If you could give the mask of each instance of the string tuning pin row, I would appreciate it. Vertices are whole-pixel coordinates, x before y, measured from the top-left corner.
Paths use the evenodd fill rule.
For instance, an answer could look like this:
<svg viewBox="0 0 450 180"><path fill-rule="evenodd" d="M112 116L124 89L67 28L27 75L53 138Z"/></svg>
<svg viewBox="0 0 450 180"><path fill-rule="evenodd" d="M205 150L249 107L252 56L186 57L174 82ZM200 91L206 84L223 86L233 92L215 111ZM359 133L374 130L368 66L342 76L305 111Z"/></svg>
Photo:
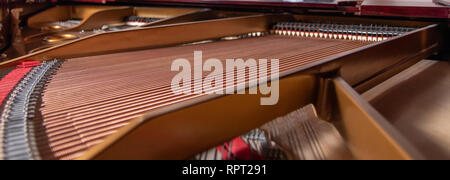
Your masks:
<svg viewBox="0 0 450 180"><path fill-rule="evenodd" d="M346 40L374 42L382 41L391 38L402 35L415 29L414 28L398 27L392 27L384 25L373 25L375 24L368 25L358 24L360 25L338 24L314 23L286 22L283 22L275 24L271 32L273 34L287 36L327 39Z"/></svg>

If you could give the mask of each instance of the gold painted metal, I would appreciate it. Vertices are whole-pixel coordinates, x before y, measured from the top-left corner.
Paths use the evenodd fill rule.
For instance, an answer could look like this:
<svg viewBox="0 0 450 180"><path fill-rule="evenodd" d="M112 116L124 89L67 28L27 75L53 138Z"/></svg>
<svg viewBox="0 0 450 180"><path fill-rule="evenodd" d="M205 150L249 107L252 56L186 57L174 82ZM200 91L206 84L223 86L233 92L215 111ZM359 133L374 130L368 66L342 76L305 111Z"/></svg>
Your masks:
<svg viewBox="0 0 450 180"><path fill-rule="evenodd" d="M236 17L240 17L256 15L261 14L259 13L253 13L237 12L225 11L221 11L206 9L202 9L197 11L189 13L188 13L178 16L157 21L150 24L142 27L146 27L160 25L174 24L187 22L202 21L216 19L229 18Z"/></svg>
<svg viewBox="0 0 450 180"><path fill-rule="evenodd" d="M59 25L54 25L49 27L52 29L55 30L61 30L63 27Z"/></svg>
<svg viewBox="0 0 450 180"><path fill-rule="evenodd" d="M24 38L25 43L24 45L26 50L38 49L43 45L38 43L43 40L44 37L53 35L57 33L65 32L70 33L76 33L80 31L96 29L106 24L122 23L124 18L133 14L133 8L129 7L120 7L86 6L56 6L40 13L29 18L28 26L24 29L27 35ZM82 16L80 24L66 25L62 24L59 22L81 17ZM36 29L43 30L37 32Z"/></svg>
<svg viewBox="0 0 450 180"><path fill-rule="evenodd" d="M29 51L29 53L33 53L49 48L53 46L50 44L46 44L48 45L37 47L39 48L34 49Z"/></svg>
<svg viewBox="0 0 450 180"><path fill-rule="evenodd" d="M280 98L278 104L274 106L261 106L260 103L261 94L257 95L230 95L226 96L216 95L212 95L173 105L150 112L140 118L134 120L128 125L106 139L105 142L95 147L86 153L81 159L187 159L202 151L247 132L252 129L260 126L269 121L293 111L311 103L314 98L317 85L315 77L307 75L294 75L296 76L287 77L280 80Z"/></svg>
<svg viewBox="0 0 450 180"><path fill-rule="evenodd" d="M146 27L162 25L174 24L188 22L198 21L200 16L205 12L208 12L212 10L208 9L196 9L182 8L184 9L178 8L160 8L162 7L154 8L147 8L137 7L136 6L134 14L137 16L142 17L159 18L163 18L160 20L158 20L147 25L141 26L142 27Z"/></svg>
<svg viewBox="0 0 450 180"><path fill-rule="evenodd" d="M368 89L393 75L413 62L438 50L442 36L438 25L429 25L408 34L341 54L282 74L280 82L280 101L278 105L267 107L258 105L260 96L238 95L219 96L211 95L173 105L150 112L144 116L135 120L102 143L89 151L80 159L182 159L189 158L199 152L228 140L277 117L288 113L310 103L316 103L322 115L336 124L357 159L422 159L423 157L385 118L360 97L352 87ZM292 17L286 16L255 15L255 16L240 17L189 23L183 23L170 26L160 26L128 31L124 31L93 35L73 42L67 43L23 57L0 64L1 68L23 58L28 57L38 60L47 60L55 58L66 58L167 46L259 31L267 31L273 22ZM332 72L343 77L329 79L321 75ZM396 49L395 53L390 53L392 48Z"/></svg>
<svg viewBox="0 0 450 180"><path fill-rule="evenodd" d="M93 34L103 33L105 31L94 31L102 28L102 26L107 25L111 27L116 25L120 26L125 25L123 21L127 16L136 15L135 8L121 7L116 7L111 9L100 10L87 17L86 20L77 26L67 29L67 26L60 22L52 22L44 24L47 31L41 31L27 27L24 28L24 46L26 52L31 53L37 52L38 48L40 50L46 49L42 47L48 47L45 41L44 37L55 35L53 34L64 32L71 33L75 33L80 37L86 37ZM147 27L159 25L171 24L187 22L191 21L204 20L202 13L210 10L204 9L176 8L167 8L156 7L152 8L139 8L148 11L152 11L154 14L146 14L158 16L159 13L164 16L174 15L173 16L155 21L142 27ZM8 52L10 55L10 59L15 58L21 55L12 52ZM82 7L75 6L79 8L88 8L91 6L80 6ZM58 40L49 40L52 42L61 42ZM52 11L54 9L49 9L48 11ZM51 43L54 45L59 43ZM45 14L47 12L41 12ZM214 17L210 18L214 20Z"/></svg>
<svg viewBox="0 0 450 180"><path fill-rule="evenodd" d="M82 21L76 28L83 27L85 23L88 24L86 28L94 24L103 23L101 22L94 22L100 20L106 20L110 21L116 19L116 17L110 17L116 15L116 13L110 13L115 11L119 14L127 13L132 14L134 9L127 7L99 6L79 5L81 6L57 6L37 14L33 16L28 19L28 26L37 29L41 29L46 26L46 24L53 22L63 21L73 19L82 19ZM97 19L96 16L100 16Z"/></svg>
<svg viewBox="0 0 450 180"><path fill-rule="evenodd" d="M183 23L172 25L167 25L122 31L104 33L91 35L77 40L66 43L47 49L11 60L0 63L0 67L3 67L10 63L26 58L31 58L39 61L50 60L56 58L68 58L102 54L135 50L167 46L205 40L216 39L222 37L244 34L252 32L262 32L267 30L272 23L279 20L286 19L286 16L270 15L256 15L252 16L229 18L214 20L209 20L198 22ZM168 38L159 38L163 36Z"/></svg>
<svg viewBox="0 0 450 180"><path fill-rule="evenodd" d="M71 14L71 6L57 6L37 14L29 18L27 23L29 27L37 29L41 29L43 25L50 22L54 22L72 19Z"/></svg>
<svg viewBox="0 0 450 180"><path fill-rule="evenodd" d="M133 8L131 7L124 7L120 8L117 8L108 10L98 11L82 21L78 26L71 29L69 30L74 31L88 30L101 27L102 25L109 24L120 23L124 21L122 20L126 17L133 15Z"/></svg>
<svg viewBox="0 0 450 180"><path fill-rule="evenodd" d="M380 114L367 102L362 99L357 92L353 90L351 86L344 81L343 79L338 77L333 79L333 83L335 88L336 98L336 105L333 119L347 143L354 156L358 159L401 159L405 160L412 159L423 159L424 157L403 136Z"/></svg>
<svg viewBox="0 0 450 180"><path fill-rule="evenodd" d="M77 37L78 36L76 36L72 34L63 34L60 36L66 39L73 39Z"/></svg>
<svg viewBox="0 0 450 180"><path fill-rule="evenodd" d="M319 85L317 79L309 75L294 75L280 79L280 102L275 106L259 106L259 96L239 95L220 96L216 95L207 96L153 111L148 113L142 117L136 119L117 133L106 139L105 142L89 150L81 159L187 159L200 152L246 132L280 116L284 115L294 110L314 101ZM423 157L394 127L366 102L341 78L336 78L332 80L336 98L334 115L332 120L337 126L356 159L423 159Z"/></svg>
<svg viewBox="0 0 450 180"><path fill-rule="evenodd" d="M214 24L215 20L203 22L208 26L200 30L191 31L184 28L182 33L176 31L159 33L157 28L147 28L125 32L106 33L99 35L88 36L77 41L61 45L49 50L26 56L35 58L38 60L46 60L54 58L74 57L100 54L161 46L172 45L176 43L173 39L177 38L179 43L200 40L213 39L225 36L224 32L229 32L230 29L247 28L248 30L239 32L266 31L269 25L274 20L268 20L270 16L258 17L231 18L226 20L226 26L216 25L220 28L214 28L210 25ZM411 33L366 47L346 53L341 59L346 59L345 61L337 60L320 67L320 69L312 69L320 73L336 69L345 64L346 67L340 69L343 78L347 80L352 85L357 85L363 81L372 78L373 74L382 72L386 67L394 65L400 61L407 59L413 54L417 54L416 59L419 55L425 56L438 48L441 35L438 33L439 27L436 25L431 25ZM237 27L230 22L234 21L236 23L239 18L241 22L249 18L254 20L247 25L242 24ZM164 35L169 38L164 40L152 38L153 32L158 32L157 34ZM377 53L383 52L394 47L398 49L397 53L394 57L389 53ZM198 34L200 31L216 35L205 36L204 33ZM186 22L173 27L180 27L187 26ZM354 69L361 68L369 69L366 71L357 71ZM291 16L284 16L285 20L293 17ZM99 43L107 40L109 43ZM173 29L166 27L160 29ZM125 39L133 39L133 41L129 41ZM97 44L101 44L98 50ZM424 55L423 51L428 48ZM281 20L280 15L277 20ZM120 43L110 43L112 42L122 42ZM356 75L355 72L361 72ZM161 41L159 43L153 41ZM336 58L328 58L331 60Z"/></svg>
<svg viewBox="0 0 450 180"><path fill-rule="evenodd" d="M64 34L59 34L51 36L49 36L45 38L44 39L45 42L50 44L54 43L58 43L64 41L73 40L78 38L79 37L73 34L66 33Z"/></svg>

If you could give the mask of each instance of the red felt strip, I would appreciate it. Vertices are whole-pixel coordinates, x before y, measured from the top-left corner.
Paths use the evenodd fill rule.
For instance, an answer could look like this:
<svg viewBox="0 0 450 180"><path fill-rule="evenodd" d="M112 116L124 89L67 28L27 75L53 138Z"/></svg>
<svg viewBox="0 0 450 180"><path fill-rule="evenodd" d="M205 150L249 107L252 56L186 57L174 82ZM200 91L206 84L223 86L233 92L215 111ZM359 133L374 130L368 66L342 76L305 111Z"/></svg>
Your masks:
<svg viewBox="0 0 450 180"><path fill-rule="evenodd" d="M39 61L21 61L17 69L15 69L9 73L4 77L0 80L0 104L3 104L4 101L10 93L14 88L20 81L33 67L41 65Z"/></svg>
<svg viewBox="0 0 450 180"><path fill-rule="evenodd" d="M10 73L0 80L0 103L2 103L13 89L20 81L32 68L33 67L29 67L27 68L19 68L12 71Z"/></svg>
<svg viewBox="0 0 450 180"><path fill-rule="evenodd" d="M263 160L263 159L259 154L255 153L253 153L250 147L242 138L238 137L231 141L231 144L229 142L223 143L225 144L216 148L222 155L222 159L225 160ZM231 145L231 149L230 148L230 144ZM230 154L230 149L231 151L231 153Z"/></svg>

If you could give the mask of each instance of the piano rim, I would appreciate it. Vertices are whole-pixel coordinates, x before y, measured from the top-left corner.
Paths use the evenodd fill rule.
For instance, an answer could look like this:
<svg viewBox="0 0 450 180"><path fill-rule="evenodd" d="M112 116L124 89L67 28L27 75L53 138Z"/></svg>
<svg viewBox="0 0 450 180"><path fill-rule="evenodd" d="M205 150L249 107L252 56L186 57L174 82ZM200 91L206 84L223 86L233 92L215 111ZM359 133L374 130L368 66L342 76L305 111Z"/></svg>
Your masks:
<svg viewBox="0 0 450 180"><path fill-rule="evenodd" d="M343 106L332 102L326 102L325 96L338 98L337 93L336 85L352 87L356 89L364 85L368 88L377 85L372 81L379 82L390 77L389 74L404 69L397 66L417 61L435 52L439 49L442 35L441 26L432 24L401 36L343 53L323 60L288 72L282 73L280 81L298 76L305 77L312 77L317 84L309 88L319 91L314 93L315 98L307 103L314 103L318 108L319 114L323 119L334 121L342 117L331 116L329 112L338 111ZM146 114L142 117L136 119L113 135L109 137L102 143L88 150L80 159L114 159L110 152L114 152L114 146L124 142L123 140L129 137L131 133L148 123L152 119L156 119L172 112L180 112L188 108L226 98L232 96L213 95L209 95L204 97L176 104L152 111ZM354 107L367 116L363 117L369 122L374 123L374 128L378 128L380 132L385 135L383 138L398 150L398 158L405 159L422 159L422 156L413 148L409 144L396 130L369 105L350 88L343 88L343 93L354 100L355 104L348 104L345 106ZM196 25L201 24L204 28L212 22L219 23L226 20L243 23L235 20L240 20L248 18L261 18L270 23L273 17L263 15L258 16L230 18L223 20L211 20L193 23L185 23L147 28L146 30L152 30L160 28L174 28L185 25ZM360 57L371 57L371 59L365 59L362 62L369 64L373 58L384 59L383 63L377 62L379 68L370 74L362 76L357 74L364 71L369 70L373 71L373 67L359 66L354 67L352 64L355 60L361 61ZM389 49L395 47L404 55L400 58L392 56L392 52L383 51L383 49ZM420 44L408 43L413 40L419 40ZM248 128L240 127L243 134ZM241 134L235 133L233 137ZM368 86L366 82L372 82ZM246 87L247 90L254 87ZM213 142L208 145L216 145ZM339 80L341 75L343 81ZM390 72L387 76L385 72ZM218 139L216 144L220 143ZM223 141L224 137L219 140Z"/></svg>

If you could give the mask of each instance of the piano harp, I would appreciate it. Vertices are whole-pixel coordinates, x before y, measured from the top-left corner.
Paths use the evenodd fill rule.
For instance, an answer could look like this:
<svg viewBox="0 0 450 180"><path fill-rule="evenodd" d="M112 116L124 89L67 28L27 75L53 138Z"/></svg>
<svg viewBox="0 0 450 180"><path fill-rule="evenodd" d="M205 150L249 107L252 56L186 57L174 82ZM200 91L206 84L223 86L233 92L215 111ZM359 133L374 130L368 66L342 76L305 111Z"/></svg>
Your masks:
<svg viewBox="0 0 450 180"><path fill-rule="evenodd" d="M449 7L431 2L412 3L404 7L384 1L380 4L372 1L316 1L310 2L260 1L108 1L104 4L63 0L56 2L18 2L2 6L2 37L0 42L3 47L0 65L0 159L275 159L450 159L448 112L450 101L446 92L450 86L448 57ZM185 59L195 69L195 53L201 50L203 61L212 58L225 65L228 59L278 59L277 78L272 64L267 72L255 76L257 64L250 65L242 71L225 69L214 76L224 78L231 74L233 81L224 80L223 85L206 88L199 94L180 94L173 91L171 81L179 72L170 70L175 59ZM275 94L258 91L263 85L279 87L277 104L261 106L261 99ZM199 76L192 76L189 81L194 87L208 79L209 71ZM231 88L244 94L211 93ZM264 78L272 81L253 84Z"/></svg>

